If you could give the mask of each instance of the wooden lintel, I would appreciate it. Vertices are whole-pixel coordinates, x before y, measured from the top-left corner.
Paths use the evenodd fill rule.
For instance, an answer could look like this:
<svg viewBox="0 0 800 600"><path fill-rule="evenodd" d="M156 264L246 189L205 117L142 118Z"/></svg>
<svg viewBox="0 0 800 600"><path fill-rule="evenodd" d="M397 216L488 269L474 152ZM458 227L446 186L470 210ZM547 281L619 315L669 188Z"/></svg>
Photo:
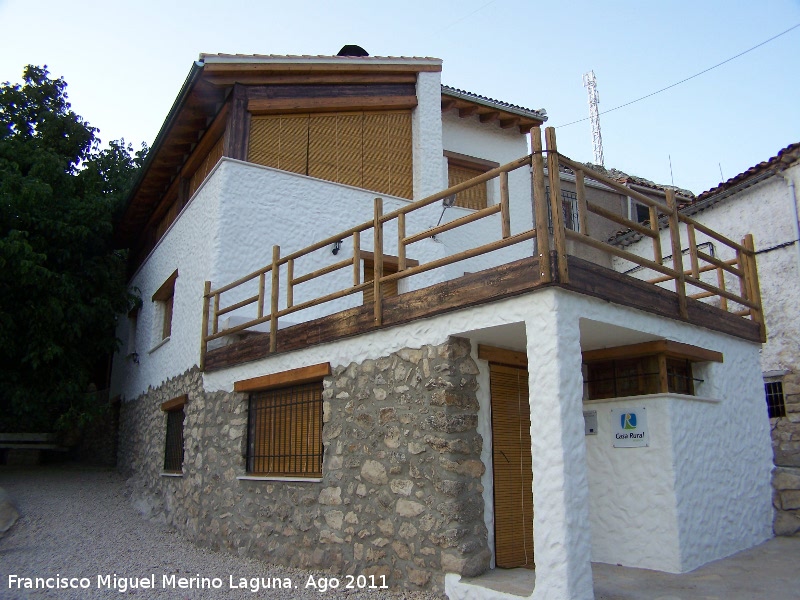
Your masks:
<svg viewBox="0 0 800 600"><path fill-rule="evenodd" d="M491 363L502 364L519 367L527 369L528 365L527 354L524 352L501 348L487 345L479 344L478 349L478 358L487 361Z"/></svg>
<svg viewBox="0 0 800 600"><path fill-rule="evenodd" d="M184 394L174 398L161 404L161 410L166 412L176 410L184 406L188 400L188 394Z"/></svg>
<svg viewBox="0 0 800 600"><path fill-rule="evenodd" d="M399 265L399 257L397 256L383 254L382 258L384 265L392 267L396 269ZM372 252L362 250L360 253L360 258L366 262L373 263L374 261L374 253ZM419 266L419 261L411 258L405 258L406 268Z"/></svg>
<svg viewBox="0 0 800 600"><path fill-rule="evenodd" d="M164 301L173 295L174 283L178 276L178 270L176 269L162 284L152 297L152 301Z"/></svg>
<svg viewBox="0 0 800 600"><path fill-rule="evenodd" d="M298 385L318 381L331 374L331 366L328 362L289 370L244 380L236 381L233 386L235 392L247 392L262 391L273 388L292 385Z"/></svg>
<svg viewBox="0 0 800 600"><path fill-rule="evenodd" d="M669 358L674 358L696 362L723 362L723 354L718 352L687 344L668 340L655 340L636 344L599 349L583 352L583 362L588 362L626 358L634 358L653 355L664 355Z"/></svg>
<svg viewBox="0 0 800 600"><path fill-rule="evenodd" d="M343 73L318 73L310 75L302 73L288 74L266 74L217 75L213 73L207 77L207 81L218 86L231 86L236 83L247 85L293 85L300 84L307 85L332 84L336 85L347 84L403 84L416 82L416 73L353 73L349 74Z"/></svg>
<svg viewBox="0 0 800 600"><path fill-rule="evenodd" d="M305 112L322 112L341 109L350 110L393 110L410 109L417 106L417 96L365 96L363 97L338 97L269 99L265 98L253 98L248 101L247 109L253 114L263 114Z"/></svg>
<svg viewBox="0 0 800 600"><path fill-rule="evenodd" d="M497 111L490 111L488 112L484 112L479 115L480 122L485 123L490 123L500 118L500 113Z"/></svg>

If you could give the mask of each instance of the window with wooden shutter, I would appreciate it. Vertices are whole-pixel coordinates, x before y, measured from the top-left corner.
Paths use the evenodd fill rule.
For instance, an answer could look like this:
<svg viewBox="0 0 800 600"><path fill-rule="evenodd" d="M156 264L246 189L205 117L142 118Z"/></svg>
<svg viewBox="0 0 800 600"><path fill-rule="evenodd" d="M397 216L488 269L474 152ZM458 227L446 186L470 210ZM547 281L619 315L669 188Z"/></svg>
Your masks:
<svg viewBox="0 0 800 600"><path fill-rule="evenodd" d="M345 112L312 114L255 116L251 118L248 161L263 165L405 198L412 198L413 187L411 111L377 111L372 112Z"/></svg>
<svg viewBox="0 0 800 600"><path fill-rule="evenodd" d="M322 381L273 389L250 393L248 421L247 470L249 474L297 477L321 477L323 454L322 431Z"/></svg>
<svg viewBox="0 0 800 600"><path fill-rule="evenodd" d="M448 166L448 187L452 187L479 176L488 171L499 166L500 164L448 151L444 151ZM455 205L464 208L476 210L488 207L488 183L484 182L459 192L456 197Z"/></svg>

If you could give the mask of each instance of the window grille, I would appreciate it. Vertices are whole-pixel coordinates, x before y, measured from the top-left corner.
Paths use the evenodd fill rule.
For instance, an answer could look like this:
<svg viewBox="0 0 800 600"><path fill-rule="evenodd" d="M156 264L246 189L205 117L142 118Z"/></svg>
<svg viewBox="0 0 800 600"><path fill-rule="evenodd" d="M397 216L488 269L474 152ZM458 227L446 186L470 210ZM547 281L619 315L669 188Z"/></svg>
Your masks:
<svg viewBox="0 0 800 600"><path fill-rule="evenodd" d="M770 418L785 417L786 415L784 394L781 381L773 381L771 382L765 382L765 393L769 416Z"/></svg>
<svg viewBox="0 0 800 600"><path fill-rule="evenodd" d="M578 232L579 228L577 200L577 193L569 190L561 190L563 218L566 229ZM553 229L552 221L552 217L550 205L550 189L547 185L546 193L548 212L548 226L551 233Z"/></svg>
<svg viewBox="0 0 800 600"><path fill-rule="evenodd" d="M250 397L248 427L247 462L247 472L252 474L302 477L321 477L323 452L322 435L322 382L306 384L252 393Z"/></svg>
<svg viewBox="0 0 800 600"><path fill-rule="evenodd" d="M180 408L172 410L166 412L167 417L166 438L164 466L164 472L181 472L184 458L183 428L184 422L184 410L182 406Z"/></svg>

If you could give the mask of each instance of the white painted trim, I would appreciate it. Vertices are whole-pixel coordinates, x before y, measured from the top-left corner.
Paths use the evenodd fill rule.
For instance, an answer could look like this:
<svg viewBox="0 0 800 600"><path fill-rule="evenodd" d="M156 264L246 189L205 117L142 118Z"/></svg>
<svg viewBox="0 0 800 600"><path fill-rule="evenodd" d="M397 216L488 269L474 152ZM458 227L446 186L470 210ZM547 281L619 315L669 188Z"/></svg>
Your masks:
<svg viewBox="0 0 800 600"><path fill-rule="evenodd" d="M160 348L168 342L170 341L171 337L169 336L157 343L154 347L149 350L148 349L148 354L151 354Z"/></svg>
<svg viewBox="0 0 800 600"><path fill-rule="evenodd" d="M300 482L317 483L322 482L322 478L313 478L291 477L267 476L258 476L247 475L243 476L237 476L237 480L248 481L267 481L290 482Z"/></svg>
<svg viewBox="0 0 800 600"><path fill-rule="evenodd" d="M650 394L630 396L596 399L584 399L585 404L618 402L629 401L651 400L656 399L671 399L712 403L722 403L721 399L708 397L674 393L658 393L654 394Z"/></svg>
<svg viewBox="0 0 800 600"><path fill-rule="evenodd" d="M183 473L179 473L161 472L160 475L162 477L170 477L181 478L183 477Z"/></svg>

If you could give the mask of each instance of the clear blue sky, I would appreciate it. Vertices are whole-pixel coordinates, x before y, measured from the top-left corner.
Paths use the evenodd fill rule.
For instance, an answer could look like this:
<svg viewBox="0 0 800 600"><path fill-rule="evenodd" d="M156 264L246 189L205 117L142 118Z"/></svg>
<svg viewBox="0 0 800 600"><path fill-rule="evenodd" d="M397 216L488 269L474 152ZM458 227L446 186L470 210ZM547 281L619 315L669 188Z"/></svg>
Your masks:
<svg viewBox="0 0 800 600"><path fill-rule="evenodd" d="M597 76L601 111L643 96L718 63L800 23L800 0L643 2L637 1L547 3L519 0L407 0L403 2L324 1L203 1L72 2L0 0L0 81L19 81L25 64L48 65L52 75L65 77L73 108L99 129L103 141L124 137L130 141L152 143L188 71L200 52L299 54L334 54L346 43L360 44L373 55L433 56L444 60L443 83L531 108L546 108L554 127L589 116L582 74L592 68ZM726 179L775 154L786 145L800 141L800 28L715 70L642 102L601 116L606 165L663 183L670 183L670 155L676 185L700 192L720 182L720 163ZM589 120L557 130L560 151L581 162L593 159Z"/></svg>

